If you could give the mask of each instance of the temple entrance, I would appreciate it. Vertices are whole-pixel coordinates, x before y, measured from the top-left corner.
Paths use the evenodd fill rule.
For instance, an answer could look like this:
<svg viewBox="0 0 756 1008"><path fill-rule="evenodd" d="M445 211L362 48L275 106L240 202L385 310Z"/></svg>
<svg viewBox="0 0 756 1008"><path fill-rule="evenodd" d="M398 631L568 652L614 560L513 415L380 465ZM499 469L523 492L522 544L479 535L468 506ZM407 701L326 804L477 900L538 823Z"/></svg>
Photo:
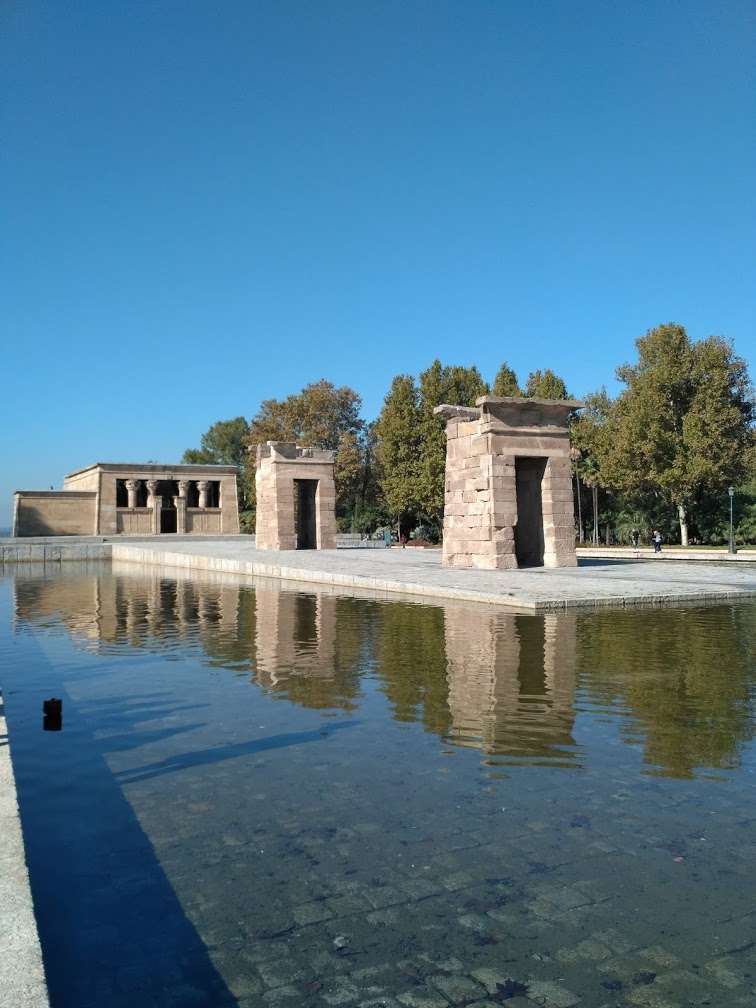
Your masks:
<svg viewBox="0 0 756 1008"><path fill-rule="evenodd" d="M177 533L177 512L174 502L174 498L178 493L178 485L175 481L161 480L156 483L155 495L161 499L162 503L160 510L160 533Z"/></svg>
<svg viewBox="0 0 756 1008"><path fill-rule="evenodd" d="M177 511L175 507L167 507L163 506L160 510L160 533L177 533Z"/></svg>
<svg viewBox="0 0 756 1008"><path fill-rule="evenodd" d="M316 514L316 495L318 480L300 479L294 479L295 523L296 549L317 549Z"/></svg>
<svg viewBox="0 0 756 1008"><path fill-rule="evenodd" d="M517 457L515 461L517 513L517 523L514 530L515 538L515 550L518 567L544 566L544 540L542 494L542 483L548 459L544 458Z"/></svg>

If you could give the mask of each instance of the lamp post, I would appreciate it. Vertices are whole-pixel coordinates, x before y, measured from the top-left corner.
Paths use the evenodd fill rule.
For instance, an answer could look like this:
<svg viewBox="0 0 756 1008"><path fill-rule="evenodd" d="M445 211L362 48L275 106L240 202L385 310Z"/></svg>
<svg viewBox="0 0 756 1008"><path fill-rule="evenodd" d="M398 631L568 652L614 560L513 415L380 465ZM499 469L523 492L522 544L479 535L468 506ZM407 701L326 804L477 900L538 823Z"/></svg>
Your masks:
<svg viewBox="0 0 756 1008"><path fill-rule="evenodd" d="M735 489L732 485L728 489L730 505L730 525L729 548L728 553L733 556L736 552L734 544L733 515L733 505Z"/></svg>

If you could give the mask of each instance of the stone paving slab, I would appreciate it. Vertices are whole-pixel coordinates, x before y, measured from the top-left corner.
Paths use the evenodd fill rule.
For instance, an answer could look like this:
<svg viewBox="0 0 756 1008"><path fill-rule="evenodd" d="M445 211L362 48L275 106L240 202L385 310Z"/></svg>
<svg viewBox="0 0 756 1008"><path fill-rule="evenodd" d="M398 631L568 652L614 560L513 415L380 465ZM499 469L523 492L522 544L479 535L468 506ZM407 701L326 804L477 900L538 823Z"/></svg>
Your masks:
<svg viewBox="0 0 756 1008"><path fill-rule="evenodd" d="M504 606L529 611L549 611L573 608L619 607L690 602L706 602L756 597L756 565L698 564L689 562L643 563L633 560L581 559L578 567L553 569L539 568L510 571L488 571L442 567L440 550L409 549L302 551L259 551L246 542L207 541L202 543L173 540L169 543L132 539L111 544L113 560L331 585L347 589L361 589L432 598L445 598Z"/></svg>
<svg viewBox="0 0 756 1008"><path fill-rule="evenodd" d="M0 1008L48 1008L49 1003L40 947L28 876L13 773L7 727L0 694L0 986Z"/></svg>

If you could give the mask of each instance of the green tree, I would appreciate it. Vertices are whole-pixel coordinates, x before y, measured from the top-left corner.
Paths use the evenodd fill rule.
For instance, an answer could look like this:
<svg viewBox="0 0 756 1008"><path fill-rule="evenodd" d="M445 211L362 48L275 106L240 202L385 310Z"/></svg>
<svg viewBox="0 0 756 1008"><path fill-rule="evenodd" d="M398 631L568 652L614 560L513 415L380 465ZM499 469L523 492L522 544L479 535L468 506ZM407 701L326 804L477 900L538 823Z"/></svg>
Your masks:
<svg viewBox="0 0 756 1008"><path fill-rule="evenodd" d="M438 359L419 375L419 387L422 447L418 475L417 498L419 506L430 521L439 527L443 517L446 455L446 418L434 414L435 407L442 404L465 406L474 406L477 398L490 393L489 387L483 380L477 367L442 366Z"/></svg>
<svg viewBox="0 0 756 1008"><path fill-rule="evenodd" d="M746 362L735 354L732 342L716 335L692 344L683 326L671 323L655 328L636 341L638 360L635 365L623 364L616 375L627 387L613 403L606 426L600 469L605 484L633 494L660 494L674 506L678 517L682 545L688 545L689 512L703 493L724 492L726 487L742 478L751 464L753 452L753 424L756 408Z"/></svg>
<svg viewBox="0 0 756 1008"><path fill-rule="evenodd" d="M186 449L181 461L186 464L203 465L215 464L236 466L238 470L238 483L239 507L241 512L248 510L254 501L254 465L249 458L248 447L250 427L245 418L240 416L230 420L216 422L201 436L201 445L199 449Z"/></svg>
<svg viewBox="0 0 756 1008"><path fill-rule="evenodd" d="M508 366L506 362L503 362L498 370L493 383L492 394L496 396L509 397L522 397L522 391L519 386L515 372Z"/></svg>
<svg viewBox="0 0 756 1008"><path fill-rule="evenodd" d="M415 510L418 505L418 471L422 447L421 420L419 397L414 378L409 375L398 375L393 379L390 391L385 397L383 407L376 425L381 471L380 482L386 506L391 513L400 517Z"/></svg>
<svg viewBox="0 0 756 1008"><path fill-rule="evenodd" d="M526 384L525 391L525 397L560 400L569 398L564 381L552 371L548 369L544 371L537 370L529 374Z"/></svg>

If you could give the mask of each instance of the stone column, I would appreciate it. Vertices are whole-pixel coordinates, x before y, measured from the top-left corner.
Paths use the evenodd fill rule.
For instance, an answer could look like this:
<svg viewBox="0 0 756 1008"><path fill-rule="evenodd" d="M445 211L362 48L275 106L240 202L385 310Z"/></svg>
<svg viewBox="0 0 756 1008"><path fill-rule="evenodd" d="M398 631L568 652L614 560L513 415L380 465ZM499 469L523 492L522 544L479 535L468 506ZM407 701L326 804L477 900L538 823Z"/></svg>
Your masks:
<svg viewBox="0 0 756 1008"><path fill-rule="evenodd" d="M126 485L128 499L127 504L128 508L132 509L136 508L136 495L140 485L141 481L134 479L125 480L125 487Z"/></svg>
<svg viewBox="0 0 756 1008"><path fill-rule="evenodd" d="M179 495L175 496L173 499L177 515L177 534L185 534L186 530L186 498L184 493L183 497L180 492Z"/></svg>
<svg viewBox="0 0 756 1008"><path fill-rule="evenodd" d="M151 531L154 535L160 534L160 529L161 523L160 516L162 505L162 499L156 495L157 481L153 479L145 481L148 492L148 499L147 504L152 510L151 522L152 526Z"/></svg>
<svg viewBox="0 0 756 1008"><path fill-rule="evenodd" d="M177 481L178 493L178 497L185 500L187 492L188 481L184 480Z"/></svg>
<svg viewBox="0 0 756 1008"><path fill-rule="evenodd" d="M199 493L199 503L198 505L200 509L206 509L208 505L207 501L208 501L209 481L198 481L197 485Z"/></svg>

